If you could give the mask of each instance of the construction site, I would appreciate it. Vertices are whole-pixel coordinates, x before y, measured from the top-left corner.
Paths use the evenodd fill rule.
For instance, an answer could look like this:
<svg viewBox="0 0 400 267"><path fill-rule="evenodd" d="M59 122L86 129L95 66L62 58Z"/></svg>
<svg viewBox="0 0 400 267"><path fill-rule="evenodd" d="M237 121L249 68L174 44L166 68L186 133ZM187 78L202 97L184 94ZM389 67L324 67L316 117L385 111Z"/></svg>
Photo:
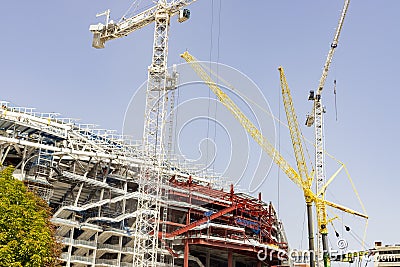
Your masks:
<svg viewBox="0 0 400 267"><path fill-rule="evenodd" d="M89 125L73 125L66 119L53 119L54 114L36 113L28 108L10 106L7 102L2 102L0 127L1 131L1 161L4 166L12 165L17 167L13 176L24 181L27 186L46 200L54 211L52 222L57 226L57 235L65 246L61 258L66 266L135 266L132 262L134 254L135 224L138 214L137 208L139 199L146 197L138 189L140 169L145 163L141 146L107 131L91 129ZM275 265L279 264L288 247L282 224L277 217L273 205L262 201L260 196L255 198L248 195L235 193L233 186L229 188L206 176L199 176L194 169L189 174L190 166L177 162L166 162L162 168L162 173L168 178L162 186L162 191L169 196L160 200L160 213L166 215L160 218L160 224L165 228L163 242L157 250L158 258L164 257L165 265L184 266L184 261L189 262L189 266L225 266L227 261L238 266L261 266L261 262L257 260L257 253L268 251L273 257L268 262Z"/></svg>
<svg viewBox="0 0 400 267"><path fill-rule="evenodd" d="M64 118L56 112L42 113L33 108L18 106L5 100L0 102L0 162L2 167L15 166L14 177L24 182L27 187L46 201L54 212L51 221L57 228L56 233L58 241L63 244L60 260L62 266L73 267L100 266L107 267L170 266L193 267L248 267L295 266L290 257L290 249L284 225L268 195L243 193L232 184L211 171L193 164L188 160L180 160L170 155L174 123L166 118L174 111L175 97L179 73L168 71L168 36L171 18L176 17L180 23L190 19L189 7L196 0L158 0L152 7L116 22L110 20L110 9L96 15L106 22L91 25L89 30L93 37L92 48L103 49L108 41L124 37L144 27L154 27L154 34L151 63L148 69L148 74L143 125L136 126L143 130L143 140L136 140L112 130L102 129L93 124L83 124L72 118ZM214 80L219 79L186 51L181 56L260 147L292 182L304 193L304 202L307 208L309 251L315 252L315 257L310 257L305 264L312 267L330 267L330 261L327 226L333 221L327 217L327 206L367 220L366 211L359 212L325 199L325 191L336 175L329 180L325 178L323 123L324 108L321 102L321 96L350 1L345 0L334 37L329 49L317 90L310 92L309 99L313 102L311 111L307 118L306 125L315 127L315 145L314 166L307 166L302 136L283 68L279 68L281 90L296 163L296 170L229 97Z"/></svg>

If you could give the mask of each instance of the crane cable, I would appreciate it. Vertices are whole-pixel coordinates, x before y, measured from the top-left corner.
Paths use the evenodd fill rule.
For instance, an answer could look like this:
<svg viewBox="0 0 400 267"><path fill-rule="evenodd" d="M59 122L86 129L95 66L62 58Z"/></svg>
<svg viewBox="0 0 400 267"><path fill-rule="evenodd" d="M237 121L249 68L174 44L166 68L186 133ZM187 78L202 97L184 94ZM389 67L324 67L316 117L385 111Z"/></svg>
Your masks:
<svg viewBox="0 0 400 267"><path fill-rule="evenodd" d="M206 137L207 135L206 156L206 165L208 168L209 154L209 144L208 144L210 128L210 119L209 121L210 115L211 97L211 93L209 89L208 92L208 96L207 115L207 132ZM211 69L212 56L213 46L213 35L214 15L214 0L212 0L211 3L211 15L210 34L210 39L209 58L209 69Z"/></svg>
<svg viewBox="0 0 400 267"><path fill-rule="evenodd" d="M132 14L136 11L137 11L140 4L141 4L142 0L136 0L132 2L132 3L127 10L120 19L119 22L119 23L123 21L127 16L128 14ZM151 6L146 6L149 7Z"/></svg>
<svg viewBox="0 0 400 267"><path fill-rule="evenodd" d="M278 165L277 168L277 187L278 213L280 216L280 175L281 169ZM281 124L278 124L278 151L281 155ZM278 93L278 101L279 105L278 110L278 117L280 121L281 119L281 102L282 104L281 98L281 94L278 89L277 91ZM303 231L304 229L304 224L303 226Z"/></svg>
<svg viewBox="0 0 400 267"><path fill-rule="evenodd" d="M221 14L222 4L222 0L219 0L218 17L218 23L217 42L217 62L216 67L217 77L220 77L219 76L219 69L220 49L220 45L221 25ZM219 101L215 101L215 112L214 116L215 120L217 120L218 102ZM214 135L213 137L215 142L217 135L217 123L215 123L214 126ZM215 161L213 161L213 171L215 166ZM217 78L217 84L219 83L219 79Z"/></svg>
<svg viewBox="0 0 400 267"><path fill-rule="evenodd" d="M359 238L361 237L355 233L353 235L352 231L348 231L353 237L362 247L362 249L365 249L366 246L371 247L371 244L367 243L366 240L366 234L368 227L368 220L366 220L365 223L364 231L364 235L363 238ZM331 213L336 216L339 221L342 222L342 236L343 234L343 224L344 222L342 218L335 213L332 209L333 208L328 207L330 213ZM333 223L332 221L331 223Z"/></svg>
<svg viewBox="0 0 400 267"><path fill-rule="evenodd" d="M337 105L337 99L336 84L336 78L334 81L334 95L335 111L335 116L337 122L338 120Z"/></svg>

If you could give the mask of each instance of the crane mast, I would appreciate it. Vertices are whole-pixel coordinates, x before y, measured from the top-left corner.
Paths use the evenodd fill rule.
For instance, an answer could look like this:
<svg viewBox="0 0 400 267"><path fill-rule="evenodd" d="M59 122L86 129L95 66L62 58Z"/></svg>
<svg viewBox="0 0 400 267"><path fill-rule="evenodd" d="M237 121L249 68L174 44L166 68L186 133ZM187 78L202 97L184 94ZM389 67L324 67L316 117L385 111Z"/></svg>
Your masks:
<svg viewBox="0 0 400 267"><path fill-rule="evenodd" d="M351 0L345 0L343 8L333 40L331 44L319 83L318 87L316 92L310 91L309 99L314 101L312 112L307 116L306 125L310 128L314 123L315 135L315 161L316 183L316 192L320 192L320 189L325 185L325 172L324 168L325 166L324 153L323 118L324 108L321 100L321 96L328 74L330 65L336 48L338 44L339 38L350 1ZM329 266L329 258L327 232L326 209L317 207L317 215L318 225L319 225L317 242L318 246L318 251L320 254L321 248L321 242L323 252L324 266ZM324 200L325 191L322 191L318 198ZM318 261L318 266L322 266L321 265ZM322 201L317 203L323 203Z"/></svg>
<svg viewBox="0 0 400 267"><path fill-rule="evenodd" d="M163 189L163 185L167 180L164 170L166 153L164 146L165 139L167 111L173 103L168 104L168 99L169 90L175 89L176 82L172 81L167 71L168 41L168 35L171 17L179 13L179 23L189 19L190 12L181 9L197 0L176 0L169 2L165 0L159 0L156 5L130 18L123 19L117 24L109 20L109 10L102 14L107 16L106 25L100 24L90 26L90 31L94 33L92 46L96 48L104 48L107 41L123 37L153 22L155 23L153 45L152 62L148 69L148 80L146 94L145 117L143 136L143 159L144 163L141 169L138 183L140 195L138 199L134 235L134 243L133 266L157 266L159 261L163 266L165 259L165 244L166 226L164 222L161 231L161 254L159 246L159 239L161 208L161 203L167 199L167 190ZM162 207L163 223L167 215L167 203Z"/></svg>
<svg viewBox="0 0 400 267"><path fill-rule="evenodd" d="M164 129L165 125L167 93L166 89L167 69L168 39L168 33L170 21L170 17L165 5L167 3L159 1L155 17L155 24L152 61L148 71L148 79L146 95L145 118L143 136L143 155L146 162L142 168L140 174L139 191L142 196L138 200L137 216L135 226L134 258L133 261L134 266L156 266L158 245L158 238L161 204L161 199L163 196L162 184L165 179L162 170L162 165L164 161Z"/></svg>

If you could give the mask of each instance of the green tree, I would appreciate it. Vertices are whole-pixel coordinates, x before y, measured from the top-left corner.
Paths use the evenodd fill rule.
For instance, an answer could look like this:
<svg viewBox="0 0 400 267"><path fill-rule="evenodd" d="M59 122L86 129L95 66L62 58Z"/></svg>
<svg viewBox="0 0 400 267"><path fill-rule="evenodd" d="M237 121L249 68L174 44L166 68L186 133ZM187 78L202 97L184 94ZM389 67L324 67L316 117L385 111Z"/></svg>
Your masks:
<svg viewBox="0 0 400 267"><path fill-rule="evenodd" d="M34 267L53 266L57 266L57 258L61 252L61 245L55 241L55 227L50 223L51 212L46 202L39 197L34 193L29 191L21 181L14 179L12 175L14 167L6 167L0 174L0 266L11 266L15 267L20 266Z"/></svg>

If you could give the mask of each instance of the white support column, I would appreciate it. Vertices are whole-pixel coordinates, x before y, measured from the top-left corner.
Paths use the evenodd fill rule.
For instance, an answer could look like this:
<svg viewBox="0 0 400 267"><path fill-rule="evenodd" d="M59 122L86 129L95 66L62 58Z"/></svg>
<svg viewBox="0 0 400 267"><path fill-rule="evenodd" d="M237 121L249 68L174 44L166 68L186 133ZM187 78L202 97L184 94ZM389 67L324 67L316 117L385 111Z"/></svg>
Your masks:
<svg viewBox="0 0 400 267"><path fill-rule="evenodd" d="M3 164L11 148L11 145L7 145L9 146L7 147L5 152L3 154L1 160L0 165L4 165Z"/></svg>
<svg viewBox="0 0 400 267"><path fill-rule="evenodd" d="M84 183L81 183L77 194L75 198L74 206L77 206L79 201L80 196L84 185Z"/></svg>

